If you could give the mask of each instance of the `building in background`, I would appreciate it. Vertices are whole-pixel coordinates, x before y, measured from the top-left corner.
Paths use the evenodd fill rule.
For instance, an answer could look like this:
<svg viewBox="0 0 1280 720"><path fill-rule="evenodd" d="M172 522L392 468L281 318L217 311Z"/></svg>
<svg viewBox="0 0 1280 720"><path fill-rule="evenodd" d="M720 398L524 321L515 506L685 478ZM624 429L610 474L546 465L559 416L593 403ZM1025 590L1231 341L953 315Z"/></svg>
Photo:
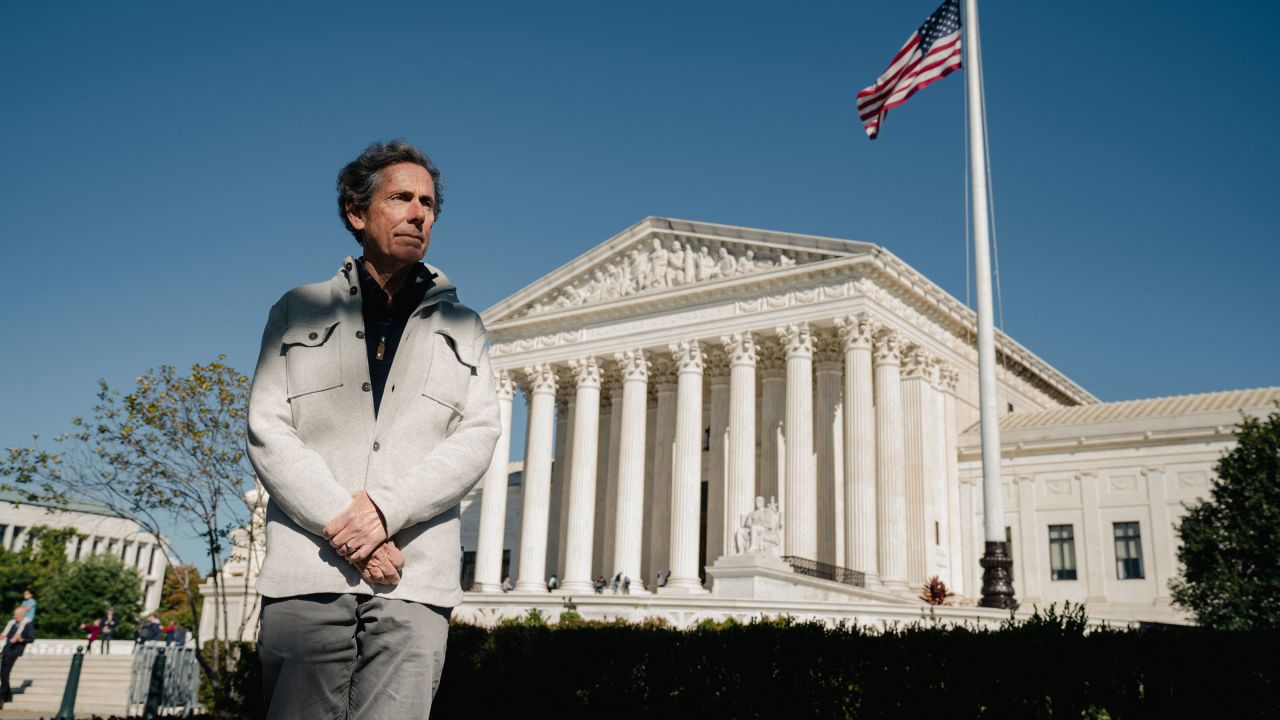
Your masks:
<svg viewBox="0 0 1280 720"><path fill-rule="evenodd" d="M42 525L57 528L73 528L86 537L68 542L67 555L69 560L78 560L100 553L116 556L127 566L136 569L142 578L142 604L144 614L159 607L168 560L156 537L141 530L137 523L120 517L104 505L88 501L76 501L64 507L18 501L20 496L11 492L0 492L0 543L7 550L17 550L32 543L31 528Z"/></svg>

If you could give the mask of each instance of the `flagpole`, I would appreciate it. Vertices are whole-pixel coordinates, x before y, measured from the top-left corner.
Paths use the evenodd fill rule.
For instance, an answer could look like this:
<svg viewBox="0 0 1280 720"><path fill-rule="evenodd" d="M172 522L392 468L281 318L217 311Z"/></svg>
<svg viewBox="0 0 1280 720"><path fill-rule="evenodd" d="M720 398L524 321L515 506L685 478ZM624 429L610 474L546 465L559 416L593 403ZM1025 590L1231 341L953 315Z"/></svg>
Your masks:
<svg viewBox="0 0 1280 720"><path fill-rule="evenodd" d="M997 396L991 273L990 269L988 176L981 66L980 60L977 0L965 0L964 27L965 74L969 116L968 121L975 278L977 306L977 330L985 543L981 565L984 569L981 606L1011 609L1017 608L1011 577L1012 564L1004 532L1004 517Z"/></svg>

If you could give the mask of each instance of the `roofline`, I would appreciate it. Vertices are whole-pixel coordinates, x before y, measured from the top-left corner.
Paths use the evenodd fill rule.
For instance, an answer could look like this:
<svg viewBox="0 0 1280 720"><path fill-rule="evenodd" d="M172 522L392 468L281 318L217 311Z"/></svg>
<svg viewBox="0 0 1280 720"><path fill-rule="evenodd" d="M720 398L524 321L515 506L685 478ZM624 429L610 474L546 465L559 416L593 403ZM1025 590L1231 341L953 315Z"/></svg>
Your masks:
<svg viewBox="0 0 1280 720"><path fill-rule="evenodd" d="M649 232L660 231L688 234L702 234L711 238L766 243L784 240L793 241L779 247L805 247L794 240L808 240L812 249L839 254L873 264L876 277L897 287L937 311L936 320L945 325L949 322L952 333L973 336L976 349L977 321L976 312L888 250L874 243L745 227L649 216L621 231L603 243L546 274L483 312L482 319L487 326L500 324L495 318L517 309L547 291L545 286L559 276L568 276L592 266ZM1015 363L1041 380L1046 388L1068 404L1090 405L1100 403L1098 398L998 328L995 333L996 353L1006 361ZM570 309L566 311L588 315L603 305L593 304ZM804 274L811 264L804 264L784 270L794 276ZM653 296L691 290L672 288ZM554 320L553 313L538 317L535 321ZM753 277L768 278L768 272Z"/></svg>

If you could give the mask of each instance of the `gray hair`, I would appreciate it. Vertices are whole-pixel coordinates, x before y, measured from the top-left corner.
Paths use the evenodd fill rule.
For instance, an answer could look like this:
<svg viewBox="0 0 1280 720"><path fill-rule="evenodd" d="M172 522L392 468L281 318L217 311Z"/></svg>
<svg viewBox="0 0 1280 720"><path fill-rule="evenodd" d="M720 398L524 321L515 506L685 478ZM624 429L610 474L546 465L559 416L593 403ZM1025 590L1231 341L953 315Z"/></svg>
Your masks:
<svg viewBox="0 0 1280 720"><path fill-rule="evenodd" d="M345 226L353 235L357 242L362 242L361 233L354 228L347 217L348 206L361 211L368 209L380 184L382 170L392 165L403 163L411 163L423 167L432 178L435 195L434 216L438 218L442 210L444 182L441 172L424 153L402 139L395 139L385 143L375 142L369 145L358 158L345 166L338 175L337 182L339 214Z"/></svg>

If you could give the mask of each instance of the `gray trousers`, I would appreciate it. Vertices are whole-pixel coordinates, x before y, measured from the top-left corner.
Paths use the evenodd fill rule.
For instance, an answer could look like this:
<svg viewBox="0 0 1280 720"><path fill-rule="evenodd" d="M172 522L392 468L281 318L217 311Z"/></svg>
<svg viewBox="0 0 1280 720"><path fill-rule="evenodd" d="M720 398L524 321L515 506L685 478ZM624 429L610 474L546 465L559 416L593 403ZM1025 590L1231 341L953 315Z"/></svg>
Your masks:
<svg viewBox="0 0 1280 720"><path fill-rule="evenodd" d="M317 594L263 599L258 648L262 664L267 716L270 720L298 718L356 720L380 718L427 718L441 677L447 639L449 610L421 603L363 595L339 594Z"/></svg>

